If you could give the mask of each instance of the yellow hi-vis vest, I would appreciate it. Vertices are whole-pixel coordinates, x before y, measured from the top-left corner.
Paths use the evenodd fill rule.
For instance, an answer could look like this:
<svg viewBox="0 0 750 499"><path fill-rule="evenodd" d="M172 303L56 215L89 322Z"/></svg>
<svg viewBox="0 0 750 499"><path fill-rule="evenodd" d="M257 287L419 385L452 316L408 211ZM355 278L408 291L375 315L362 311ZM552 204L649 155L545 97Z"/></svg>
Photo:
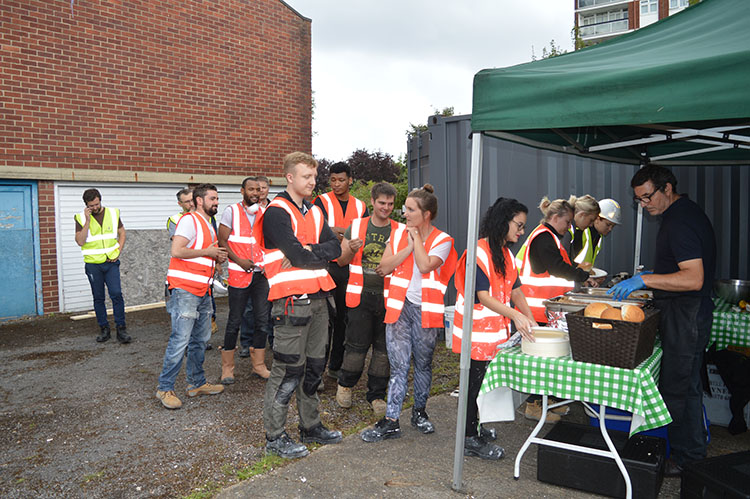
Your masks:
<svg viewBox="0 0 750 499"><path fill-rule="evenodd" d="M588 262L594 265L597 256L601 248L602 240L602 236L595 247L592 243L591 228L587 228L582 231L583 245L581 251L572 259L578 264L585 262ZM572 226L569 230L571 236L575 237L575 230Z"/></svg>
<svg viewBox="0 0 750 499"><path fill-rule="evenodd" d="M119 209L105 207L104 212L103 225L100 225L93 216L90 217L89 230L85 244L81 248L85 263L102 264L108 259L113 260L118 258L120 253L117 232L119 224ZM75 219L82 227L85 225L84 212L75 214Z"/></svg>

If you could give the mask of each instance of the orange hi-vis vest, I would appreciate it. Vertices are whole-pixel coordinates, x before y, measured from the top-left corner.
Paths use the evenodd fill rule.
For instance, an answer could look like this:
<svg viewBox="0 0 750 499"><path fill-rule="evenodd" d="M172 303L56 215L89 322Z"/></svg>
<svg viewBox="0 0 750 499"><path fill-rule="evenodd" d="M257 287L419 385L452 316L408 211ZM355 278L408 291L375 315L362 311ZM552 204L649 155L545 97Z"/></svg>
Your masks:
<svg viewBox="0 0 750 499"><path fill-rule="evenodd" d="M473 320L471 336L471 358L478 361L486 361L491 360L495 357L499 345L505 342L510 336L510 319L489 309L480 303L474 303L473 308ZM489 278L489 295L510 308L511 294L518 275L514 256L507 247L503 247L505 267L505 277L495 269L489 244L486 239L480 239L477 246L477 258L476 263ZM463 316L465 304L465 285L466 251L458 262L454 281L457 291L457 296L452 336L452 350L456 353L461 353L461 344L463 333Z"/></svg>
<svg viewBox="0 0 750 499"><path fill-rule="evenodd" d="M245 206L240 202L230 206L232 213L232 228L227 243L232 250L239 258L252 260L257 265L261 264L263 259L262 251L255 238L252 226L245 213ZM251 284L254 274L253 270L247 271L235 262L228 258L228 285L237 288L245 288Z"/></svg>
<svg viewBox="0 0 750 499"><path fill-rule="evenodd" d="M268 297L270 301L285 297L316 293L320 291L328 291L335 288L335 284L326 269L304 269L293 267L286 269L282 269L282 262L285 256L280 249L269 249L264 247L263 230L263 221L265 212L264 210L256 221L254 228L255 237L263 249L265 270L269 285L269 293ZM277 196L266 208L277 207L283 209L289 214L294 234L302 245L319 243L320 234L324 223L324 216L319 207L313 205L305 216L287 199Z"/></svg>
<svg viewBox="0 0 750 499"><path fill-rule="evenodd" d="M546 306L542 303L546 300L563 294L574 289L575 282L553 276L546 271L540 274L533 273L529 259L530 248L533 241L537 236L545 232L551 234L564 261L570 265L571 261L566 251L562 246L557 236L542 223L531 233L524 245L526 249L521 260L520 272L521 288L526 298L535 320L539 323L548 323L545 312Z"/></svg>
<svg viewBox="0 0 750 499"><path fill-rule="evenodd" d="M442 266L426 274L422 274L422 301L421 308L422 328L433 328L444 327L444 298L448 283L455 270L457 255L453 245L453 238L434 227L424 244L427 254L434 247L449 241L451 245L449 256ZM414 257L412 252L385 280L384 296L386 309L385 323L394 323L398 320L406 298L406 294L412 277L414 265ZM407 247L409 237L405 226L401 226L392 233L390 244L393 255Z"/></svg>
<svg viewBox="0 0 750 499"><path fill-rule="evenodd" d="M352 308L357 307L360 303L360 299L364 283L362 261L363 251L365 245L362 246L353 257L349 265L349 278L346 290L346 303L347 307ZM371 217L358 218L353 221L351 227L351 234L352 238L357 237L364 242L366 240L368 223ZM391 232L391 237L398 227L403 225L393 220L390 220Z"/></svg>
<svg viewBox="0 0 750 499"><path fill-rule="evenodd" d="M170 289L180 288L202 298L209 290L213 280L215 261L208 257L200 257L185 259L171 257L170 263L167 274L167 279ZM191 249L206 249L217 239L212 232L208 222L200 215L196 213L188 213L180 218L178 224L190 223L195 224L196 232L196 237L192 244L187 246Z"/></svg>
<svg viewBox="0 0 750 499"><path fill-rule="evenodd" d="M347 205L346 214L342 211L340 202L332 191L327 193L322 194L318 197L322 202L325 207L327 216L327 222L330 227L347 227L356 219L363 217L366 210L366 206L364 202L350 195Z"/></svg>

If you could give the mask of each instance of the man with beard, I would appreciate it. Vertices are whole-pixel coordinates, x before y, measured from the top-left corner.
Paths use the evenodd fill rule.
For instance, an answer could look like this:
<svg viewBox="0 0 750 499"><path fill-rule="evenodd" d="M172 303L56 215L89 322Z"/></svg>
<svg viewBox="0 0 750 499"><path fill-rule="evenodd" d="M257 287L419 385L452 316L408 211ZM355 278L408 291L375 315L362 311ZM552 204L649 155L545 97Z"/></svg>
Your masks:
<svg viewBox="0 0 750 499"><path fill-rule="evenodd" d="M259 210L258 201L260 190L256 177L248 177L244 180L240 191L244 200L226 208L221 218L219 229L219 245L227 250L228 255L229 287L229 312L222 351L222 368L221 383L226 385L234 383L234 354L237 342L237 336L248 301L252 301L252 310L254 314L254 332L250 351L253 367L253 373L266 380L270 374L265 364L265 346L269 322L268 281L258 265L262 260L262 252L253 235L253 227Z"/></svg>
<svg viewBox="0 0 750 499"><path fill-rule="evenodd" d="M76 226L75 241L81 248L85 264L85 271L91 287L95 313L101 334L96 338L96 342L107 342L111 336L105 303L105 284L112 302L118 341L122 344L129 343L131 338L126 331L124 300L122 295L119 268L120 264L119 257L122 251L126 237L125 229L120 218L120 210L115 208L106 208L101 205L101 193L96 189L87 189L83 194L83 200L86 206L83 212L75 215Z"/></svg>
<svg viewBox="0 0 750 499"><path fill-rule="evenodd" d="M219 200L217 188L210 184L201 184L194 188L193 195L195 211L185 215L179 220L172 242L170 266L167 275L170 297L167 303L167 311L171 315L172 329L165 353L156 396L167 409L179 409L183 404L175 394L174 389L175 380L182 364L182 360L187 349L186 373L187 377L187 396L192 397L208 394L212 395L223 392L223 385L213 385L206 382L203 366L206 344L211 334L211 288L216 262L221 263L227 260L227 250L217 245L218 241L210 220L217 213Z"/></svg>

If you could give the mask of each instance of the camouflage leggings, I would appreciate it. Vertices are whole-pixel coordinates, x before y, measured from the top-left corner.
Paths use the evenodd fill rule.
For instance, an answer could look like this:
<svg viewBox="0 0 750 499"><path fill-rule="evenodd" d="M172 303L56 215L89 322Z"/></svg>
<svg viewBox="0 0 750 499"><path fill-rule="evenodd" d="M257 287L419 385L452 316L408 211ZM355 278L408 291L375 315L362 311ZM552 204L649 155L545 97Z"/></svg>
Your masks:
<svg viewBox="0 0 750 499"><path fill-rule="evenodd" d="M390 368L386 417L398 420L407 389L407 380L411 357L414 356L414 406L418 408L424 408L430 391L432 376L431 366L438 332L438 328L422 328L421 323L421 307L405 300L404 306L396 323L386 325L386 343Z"/></svg>

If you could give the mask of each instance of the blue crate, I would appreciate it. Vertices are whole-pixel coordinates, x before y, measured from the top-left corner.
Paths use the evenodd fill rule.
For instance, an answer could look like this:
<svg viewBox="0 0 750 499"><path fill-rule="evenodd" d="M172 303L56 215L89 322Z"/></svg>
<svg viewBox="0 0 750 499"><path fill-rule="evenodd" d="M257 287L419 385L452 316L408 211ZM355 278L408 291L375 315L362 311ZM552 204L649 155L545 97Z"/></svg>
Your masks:
<svg viewBox="0 0 750 499"><path fill-rule="evenodd" d="M632 413L607 407L605 412L606 428L609 430L614 430L629 433L631 423ZM640 432L639 434L661 438L666 441L666 457L670 457L671 448L668 436L667 426L662 427ZM704 424L707 434L707 443L711 441L710 428L709 430L710 422L707 417L705 406L703 407L704 417ZM589 425L595 427L599 428L599 420L597 416L592 416L586 411L589 416ZM593 410L598 413L600 407L596 404L589 404Z"/></svg>

